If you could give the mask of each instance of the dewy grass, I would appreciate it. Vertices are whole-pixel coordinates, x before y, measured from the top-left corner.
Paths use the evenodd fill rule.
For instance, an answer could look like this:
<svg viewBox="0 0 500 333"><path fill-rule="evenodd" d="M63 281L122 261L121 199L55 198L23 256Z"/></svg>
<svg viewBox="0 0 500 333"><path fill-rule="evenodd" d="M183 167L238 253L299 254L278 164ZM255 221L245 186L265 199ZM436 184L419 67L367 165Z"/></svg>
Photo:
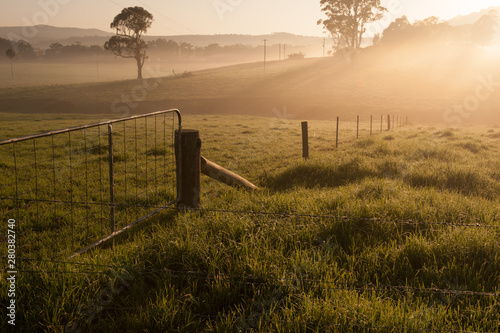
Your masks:
<svg viewBox="0 0 500 333"><path fill-rule="evenodd" d="M244 176L262 188L257 192L244 192L203 177L201 199L204 210L188 212L165 211L116 239L77 258L82 265L45 261L23 261L18 282L18 324L27 331L85 332L116 331L243 332L332 332L469 331L496 332L500 330L499 286L500 276L499 179L494 166L498 166L499 140L482 128L453 130L453 137L429 134L448 130L405 128L342 144L336 150L332 123L316 123L312 129L310 160L301 159L300 121L289 121L277 131L269 131L277 125L268 119L249 117L186 116L184 123L201 131L202 153L207 158ZM59 216L56 223L48 221L32 226L52 231L67 223L67 217ZM140 204L152 204L173 193L159 191L158 197L139 196ZM476 152L460 143L480 140L479 147L488 146ZM150 158L162 156L163 151L150 148ZM8 288L3 278L1 288Z"/></svg>

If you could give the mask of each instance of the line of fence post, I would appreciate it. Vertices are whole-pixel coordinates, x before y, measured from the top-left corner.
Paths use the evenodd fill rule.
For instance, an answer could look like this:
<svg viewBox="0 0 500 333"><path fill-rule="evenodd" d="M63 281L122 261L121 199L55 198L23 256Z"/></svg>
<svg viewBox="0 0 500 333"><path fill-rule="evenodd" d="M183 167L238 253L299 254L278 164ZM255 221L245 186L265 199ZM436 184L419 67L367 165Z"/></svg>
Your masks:
<svg viewBox="0 0 500 333"><path fill-rule="evenodd" d="M303 152L303 157L304 159L308 159L309 158L309 154L308 135L308 123L306 122L302 122L302 134Z"/></svg>
<svg viewBox="0 0 500 333"><path fill-rule="evenodd" d="M112 124L108 124L109 146L109 158L108 156L109 164L109 178L110 200L110 225L111 233L115 232L115 206L114 183L114 164L113 141L113 129Z"/></svg>
<svg viewBox="0 0 500 333"><path fill-rule="evenodd" d="M396 128L408 125L408 116L392 115L386 115L388 116L381 115L380 122L380 131L383 132L383 125L385 116L387 119L387 128L388 132L392 128ZM308 121L301 122L302 134L302 148L303 153L302 155L304 159L309 159L309 150L308 127ZM339 144L340 116L337 116L336 129L336 142L335 147L338 148ZM356 138L359 139L360 120L360 116L358 114L357 119ZM373 134L373 115L370 115L370 136L374 135Z"/></svg>

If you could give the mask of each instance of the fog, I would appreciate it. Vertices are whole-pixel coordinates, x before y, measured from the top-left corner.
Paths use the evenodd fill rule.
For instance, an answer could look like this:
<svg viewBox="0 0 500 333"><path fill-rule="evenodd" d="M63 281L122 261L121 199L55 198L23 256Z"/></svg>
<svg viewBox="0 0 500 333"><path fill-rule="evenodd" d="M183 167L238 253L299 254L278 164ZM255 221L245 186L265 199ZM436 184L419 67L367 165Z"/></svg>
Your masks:
<svg viewBox="0 0 500 333"><path fill-rule="evenodd" d="M322 57L323 50L320 46L304 47L289 47L286 54L303 54L307 58L284 61L285 55L278 45L269 45L266 50L267 70L263 70L264 47L240 47L238 52L223 52L173 57L161 51L150 50L143 72L145 78L171 77L190 72L195 79L164 81L161 89L149 92L147 97L134 112L146 112L150 109L165 106L183 108L184 112L199 113L247 114L274 117L273 109L285 110L295 118L310 119L333 119L337 116L396 114L409 116L413 122L446 124L451 126L500 123L498 108L500 104L500 69L498 63L500 51L496 46L481 47L465 43L438 43L434 40L420 40L411 42L367 47L356 52L338 51L332 56ZM0 64L0 85L6 99L11 99L8 88L21 89L25 87L63 85L78 83L103 82L135 79L137 71L135 59L125 59L103 53L90 56L26 61L14 58L12 65L14 76L12 80L10 63L4 59ZM250 62L250 67L234 67L231 78L215 78L196 71ZM74 96L66 96L63 87L50 93L63 101L68 97L74 105L83 103ZM108 113L110 101L101 99L102 108L92 107L93 112ZM88 93L87 98L89 103L99 99ZM109 93L114 98L124 92L118 91Z"/></svg>

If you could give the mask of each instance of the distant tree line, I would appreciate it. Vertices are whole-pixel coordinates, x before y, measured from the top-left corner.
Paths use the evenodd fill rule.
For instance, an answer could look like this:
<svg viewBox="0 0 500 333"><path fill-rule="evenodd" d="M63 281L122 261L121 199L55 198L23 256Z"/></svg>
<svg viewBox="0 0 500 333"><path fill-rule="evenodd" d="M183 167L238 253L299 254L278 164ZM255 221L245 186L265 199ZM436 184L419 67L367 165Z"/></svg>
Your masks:
<svg viewBox="0 0 500 333"><path fill-rule="evenodd" d="M181 59L197 57L202 57L223 56L247 54L257 50L259 51L263 48L260 46L254 47L247 45L238 44L221 46L220 44L214 43L204 47L196 46L189 43L183 42L178 43L178 42L171 40L167 40L162 38L147 42L149 52L157 54L161 54L169 58L176 58Z"/></svg>
<svg viewBox="0 0 500 333"><path fill-rule="evenodd" d="M104 48L98 45L92 45L90 46L82 45L79 41L69 45L63 45L57 42L50 45L48 49L44 50L40 57L50 60L57 60L63 58L79 57L92 56L100 55L105 53Z"/></svg>
<svg viewBox="0 0 500 333"><path fill-rule="evenodd" d="M220 46L222 45L215 43L202 47L183 42L177 42L173 40L168 40L164 38L159 38L147 42L148 54L152 57L159 57L168 60L178 60L209 57L218 57L245 56L254 55L259 56L263 51L263 46L253 46L240 44ZM16 61L54 61L87 57L94 57L102 55L109 55L102 45L83 45L79 41L68 45L64 45L58 42L50 44L47 49L34 49L29 42L23 40L17 41L12 41L0 38L0 55L5 55L6 50L13 49L16 53ZM278 51L279 45L272 45L267 47L269 52ZM8 57L2 56L0 61L8 61ZM297 55L289 54L293 58Z"/></svg>
<svg viewBox="0 0 500 333"><path fill-rule="evenodd" d="M421 21L417 21L412 24L406 16L402 16L390 24L382 33L375 36L374 41L374 45L389 46L400 46L400 45L421 47L422 43L432 47L447 45L465 44L479 46L486 46L492 43L496 32L496 28L498 20L496 11L492 10L489 14L483 15L475 24L453 26L446 22L440 20L436 17L430 17Z"/></svg>
<svg viewBox="0 0 500 333"><path fill-rule="evenodd" d="M12 41L0 38L0 54L5 55L8 50L13 50L16 58L24 60L29 61L33 60L37 58L37 53L30 43L23 40L16 41Z"/></svg>

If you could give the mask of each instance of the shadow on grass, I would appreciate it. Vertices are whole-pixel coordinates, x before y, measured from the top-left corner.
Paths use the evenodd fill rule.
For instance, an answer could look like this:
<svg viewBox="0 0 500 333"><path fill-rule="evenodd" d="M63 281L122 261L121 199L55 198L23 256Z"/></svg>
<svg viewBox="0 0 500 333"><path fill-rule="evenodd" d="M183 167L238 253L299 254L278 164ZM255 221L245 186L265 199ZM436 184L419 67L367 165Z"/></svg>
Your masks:
<svg viewBox="0 0 500 333"><path fill-rule="evenodd" d="M267 187L272 190L281 191L296 187L310 188L321 187L337 187L352 183L368 177L376 176L376 172L365 165L358 159L354 159L337 165L330 165L323 162L317 162L305 163L292 167L277 175L269 178L265 182Z"/></svg>
<svg viewBox="0 0 500 333"><path fill-rule="evenodd" d="M475 170L452 169L442 172L423 170L411 174L406 180L412 187L433 187L444 190L453 191L466 195L472 195L482 197L488 199L493 199L499 196L500 190L500 186L485 175Z"/></svg>

